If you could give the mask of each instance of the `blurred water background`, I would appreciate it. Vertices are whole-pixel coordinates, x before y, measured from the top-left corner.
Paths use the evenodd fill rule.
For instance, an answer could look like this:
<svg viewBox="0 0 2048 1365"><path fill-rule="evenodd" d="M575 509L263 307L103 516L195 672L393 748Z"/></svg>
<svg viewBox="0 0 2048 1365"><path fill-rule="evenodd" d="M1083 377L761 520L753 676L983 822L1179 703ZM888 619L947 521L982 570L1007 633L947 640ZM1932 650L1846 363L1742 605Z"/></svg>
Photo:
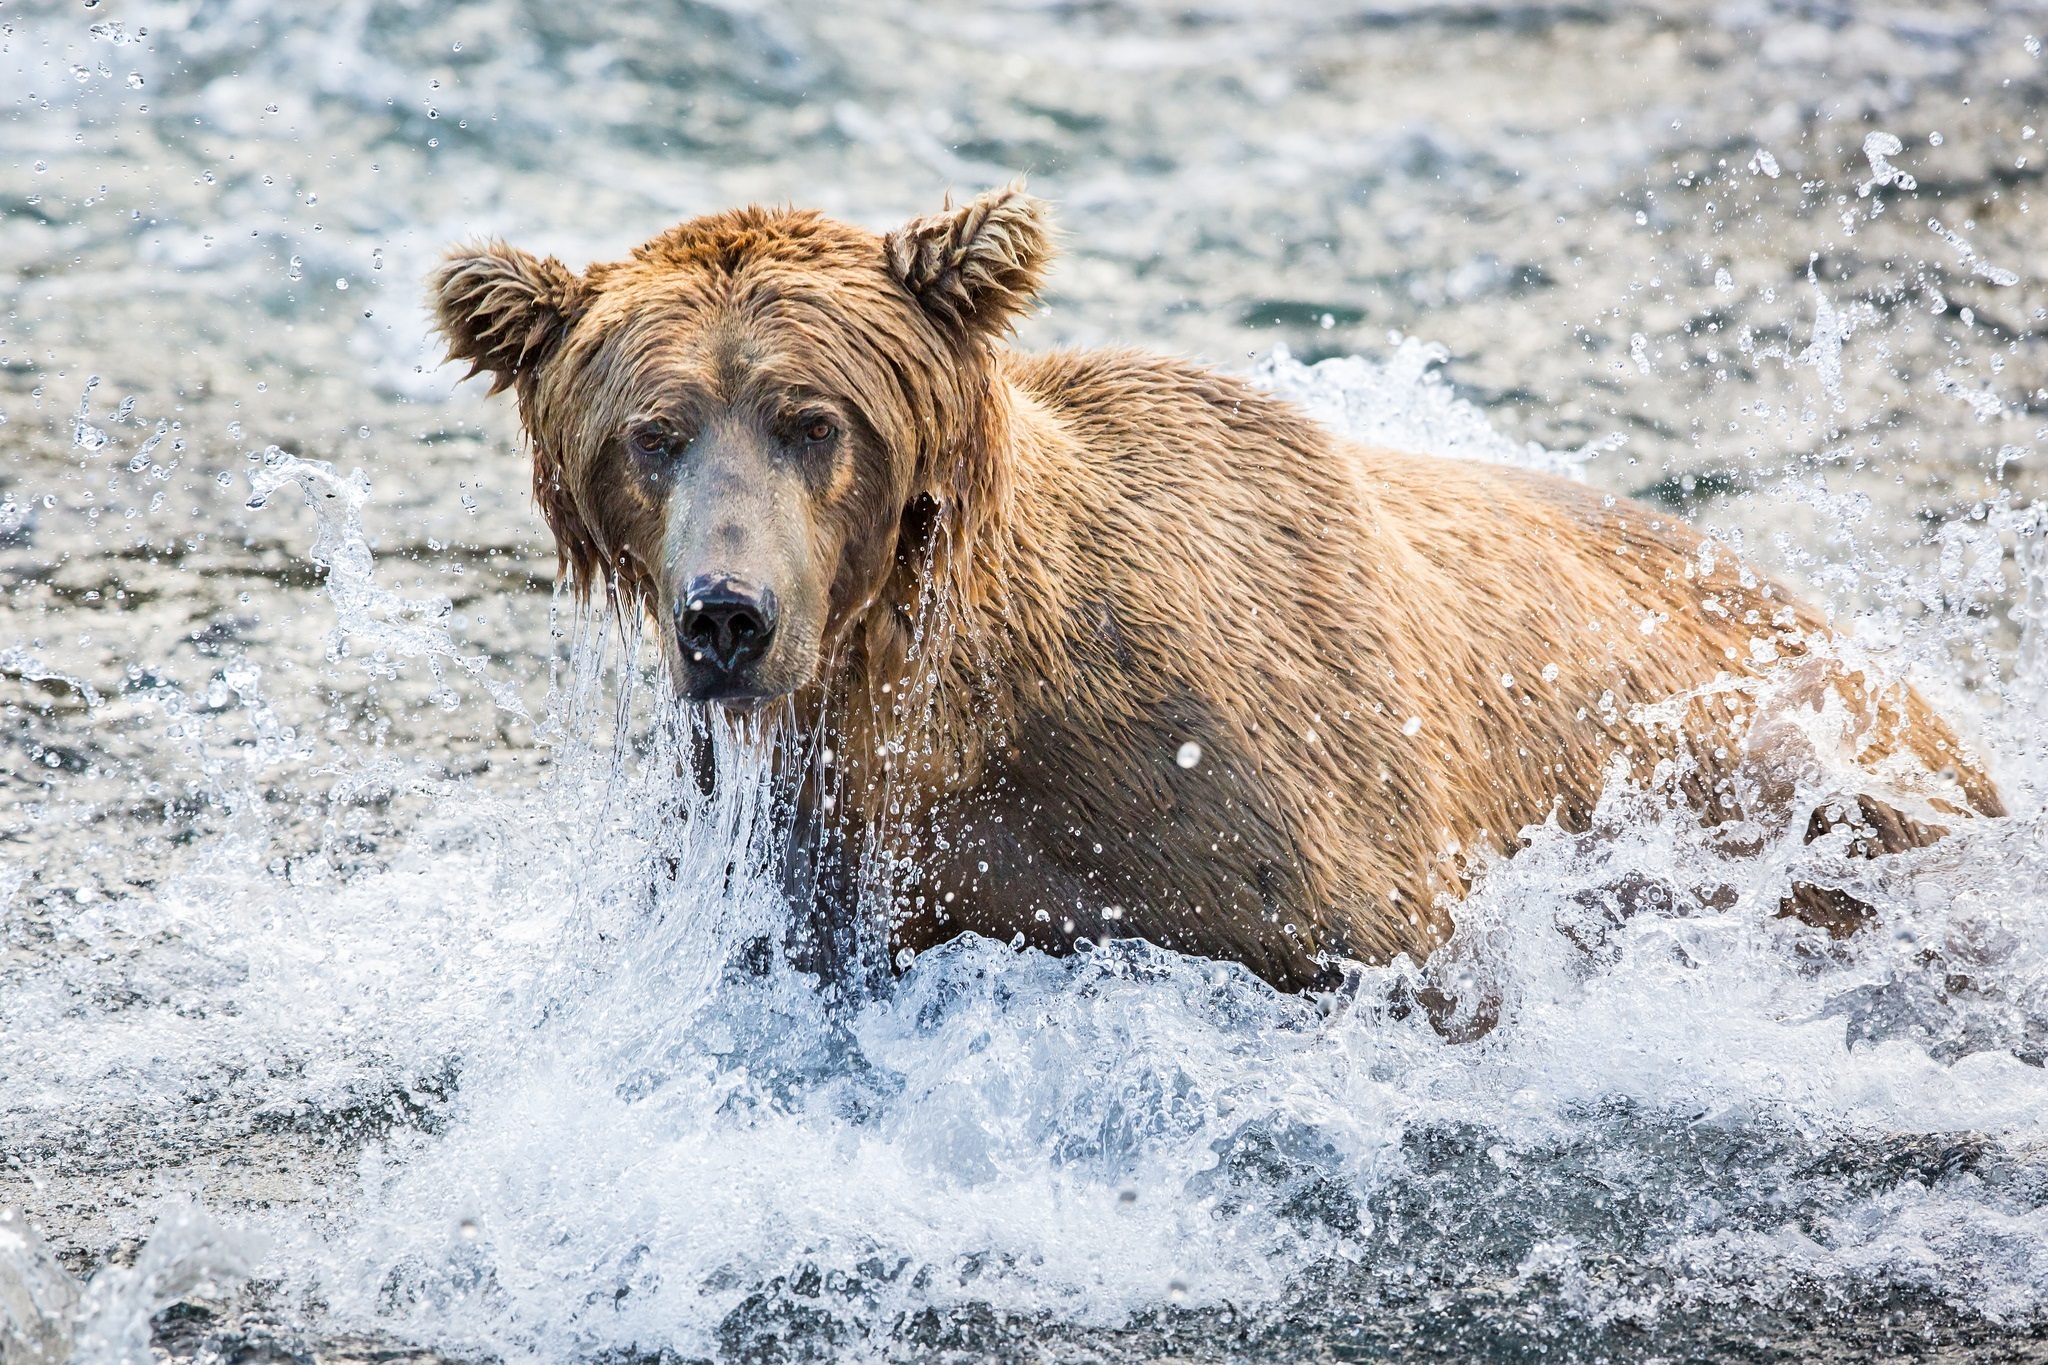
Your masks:
<svg viewBox="0 0 2048 1365"><path fill-rule="evenodd" d="M22 1205L35 1239L0 1228L0 1328L41 1315L87 1359L343 1357L392 1350L535 1359L1240 1358L1412 1354L1634 1358L2048 1354L2048 852L2039 793L2048 710L2047 242L2032 211L2048 131L2042 3L1460 3L1456 0L564 3L3 0L0 15L0 1204ZM580 263L614 256L680 217L753 199L811 205L877 228L1021 173L1057 206L1066 251L1022 345L1137 343L1252 371L1342 427L1394 443L1564 468L1692 519L1800 588L1950 707L1991 755L2015 817L1864 873L1880 926L1841 949L1769 917L1783 876L1827 848L1776 850L1731 912L1586 925L1618 870L1677 883L1706 852L1685 819L1613 791L1601 850L1548 838L1485 882L1466 919L1511 966L1513 1008L1492 1040L1456 1050L1413 1021L1276 996L1242 974L1138 948L1062 963L961 943L851 1023L818 1017L800 979L728 982L721 964L775 910L765 888L724 874L761 812L676 790L668 725L629 649L560 602L510 403L455 384L425 326L420 280L446 242L487 233Z"/></svg>

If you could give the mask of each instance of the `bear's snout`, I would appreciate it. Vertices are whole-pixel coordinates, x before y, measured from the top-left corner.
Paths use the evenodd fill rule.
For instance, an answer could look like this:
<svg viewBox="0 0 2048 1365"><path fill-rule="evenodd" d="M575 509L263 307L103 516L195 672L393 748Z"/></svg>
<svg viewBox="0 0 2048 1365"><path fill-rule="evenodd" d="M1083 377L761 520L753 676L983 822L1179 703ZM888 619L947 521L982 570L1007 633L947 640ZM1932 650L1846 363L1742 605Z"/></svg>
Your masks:
<svg viewBox="0 0 2048 1365"><path fill-rule="evenodd" d="M742 674L767 654L777 625L776 598L771 589L729 576L702 575L689 582L676 617L681 646L692 662L726 676L720 680L741 691Z"/></svg>

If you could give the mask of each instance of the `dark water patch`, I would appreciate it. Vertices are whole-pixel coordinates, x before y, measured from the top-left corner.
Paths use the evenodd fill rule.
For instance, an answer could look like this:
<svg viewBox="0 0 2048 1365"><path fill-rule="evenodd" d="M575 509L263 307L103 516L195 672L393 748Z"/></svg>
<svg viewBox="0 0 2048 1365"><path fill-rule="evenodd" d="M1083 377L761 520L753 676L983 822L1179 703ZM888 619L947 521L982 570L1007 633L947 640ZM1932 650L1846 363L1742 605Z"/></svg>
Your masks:
<svg viewBox="0 0 2048 1365"><path fill-rule="evenodd" d="M1753 479L1731 471L1706 470L1676 474L1635 490L1633 497L1682 512L1711 499L1739 494L1752 487Z"/></svg>

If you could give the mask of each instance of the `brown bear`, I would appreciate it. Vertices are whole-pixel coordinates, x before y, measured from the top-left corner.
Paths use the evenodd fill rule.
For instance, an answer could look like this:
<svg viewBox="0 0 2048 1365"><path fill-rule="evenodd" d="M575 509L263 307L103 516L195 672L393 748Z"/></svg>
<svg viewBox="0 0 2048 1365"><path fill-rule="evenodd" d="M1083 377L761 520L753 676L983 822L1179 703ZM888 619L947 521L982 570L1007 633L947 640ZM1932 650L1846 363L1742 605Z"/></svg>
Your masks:
<svg viewBox="0 0 2048 1365"><path fill-rule="evenodd" d="M1486 856L1512 854L1534 823L1582 830L1615 771L1680 792L1746 848L1805 815L1809 838L1846 825L1861 852L1900 850L1940 835L1939 820L2003 811L1986 772L1917 694L1854 667L1819 616L1671 515L1539 473L1352 445L1246 382L1189 362L1124 349L1018 354L1003 343L1053 256L1047 207L1013 186L879 235L811 212L752 207L695 218L583 274L497 242L456 248L431 283L449 353L514 388L533 452L535 493L575 587L650 620L680 696L770 736L793 815L785 872L820 962L849 953L859 918L884 924L896 960L968 931L1057 953L1124 936L1241 963L1283 990L1315 986L1339 958L1422 960L1448 939L1455 903ZM1840 933L1861 908L1841 892L1801 886L1786 906ZM1790 808L1796 789L1825 798L1811 813Z"/></svg>

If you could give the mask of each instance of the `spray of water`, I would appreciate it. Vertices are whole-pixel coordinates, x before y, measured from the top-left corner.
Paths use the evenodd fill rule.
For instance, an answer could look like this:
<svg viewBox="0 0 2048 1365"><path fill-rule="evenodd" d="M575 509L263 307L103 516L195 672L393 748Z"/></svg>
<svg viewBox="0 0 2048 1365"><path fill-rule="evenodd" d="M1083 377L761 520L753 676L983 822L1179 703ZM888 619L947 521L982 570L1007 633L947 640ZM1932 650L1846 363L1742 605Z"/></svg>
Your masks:
<svg viewBox="0 0 2048 1365"><path fill-rule="evenodd" d="M329 1195L210 1217L188 1198L163 1205L138 1261L8 1311L92 1361L140 1360L153 1312L255 1275L307 1333L369 1333L519 1360L804 1348L881 1354L1001 1333L1189 1319L1304 1301L1404 1304L1429 1284L1561 1305L1557 1331L1666 1323L1715 1305L1858 1304L1905 1292L1998 1322L2048 1309L2048 1219L2031 1193L2048 1177L2048 831L2041 805L2043 715L2019 681L2042 677L2043 540L2037 512L1999 508L1943 532L1956 549L1921 582L1859 557L1857 573L1946 603L1932 623L1871 627L1902 658L1962 641L2008 538L2027 577L2025 639L1980 729L2016 813L1899 858L1853 860L1833 837L1731 861L1686 811L1615 783L1589 836L1535 827L1526 852L1482 875L1460 916L1458 958L1500 985L1503 1022L1481 1043L1449 1045L1411 1008L1414 964L1359 970L1335 997L1281 997L1241 969L1126 942L1060 961L972 937L923 956L883 998L835 1011L775 952L784 914L768 865L777 820L759 734L706 730L726 781L699 789L692 729L627 624L576 617L541 731L554 756L546 784L507 797L444 782L388 860L355 872L324 850L272 860L254 787L314 760L268 708L253 666L225 677L241 705L207 712L160 688L162 720L244 820L152 896L78 904L52 931L153 982L154 1007L81 1015L72 1001L113 978L89 953L17 979L4 1002L7 1111L46 1134L168 1122L195 1102L254 1131L291 1124L337 1134L351 1167ZM509 707L517 698L450 640L443 604L384 588L362 528L364 481L273 451L252 474L256 503L292 484L310 501L335 624L329 654L374 672L453 664ZM1260 379L1362 438L1569 470L1598 451L1559 456L1502 439L1430 374L1433 353L1409 341L1385 361L1265 362ZM1849 888L1877 909L1875 924L1843 945L1773 913L1784 885L1802 876ZM0 1302L49 1282L47 1254L0 1226ZM337 805L393 778L373 755L330 771Z"/></svg>

